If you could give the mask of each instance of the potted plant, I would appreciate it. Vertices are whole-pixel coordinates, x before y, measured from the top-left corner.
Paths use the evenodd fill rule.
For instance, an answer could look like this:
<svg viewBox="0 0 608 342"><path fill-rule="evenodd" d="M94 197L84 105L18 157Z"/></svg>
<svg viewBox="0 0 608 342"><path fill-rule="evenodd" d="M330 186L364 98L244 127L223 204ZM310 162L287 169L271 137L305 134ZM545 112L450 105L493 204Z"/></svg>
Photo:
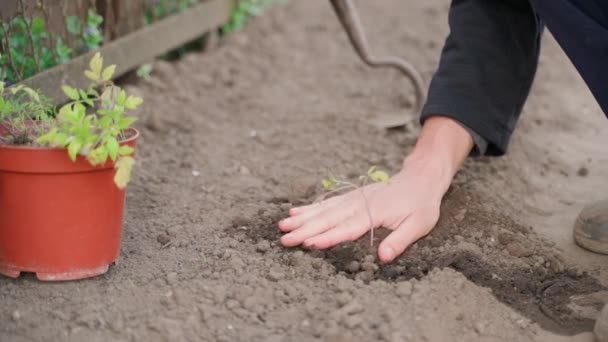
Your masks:
<svg viewBox="0 0 608 342"><path fill-rule="evenodd" d="M142 103L142 98L128 95L111 81L116 65L104 67L102 58L98 52L91 60L85 76L92 81L87 89L78 89L65 85L61 87L71 101L57 111L50 101L34 90L21 86L6 89L0 84L0 273L12 277L18 277L21 272L35 272L40 280L69 280L90 277L106 273L110 264L116 262L119 254L126 186L129 181L134 160L133 155L139 132L131 127L136 119L125 112L134 109Z"/></svg>

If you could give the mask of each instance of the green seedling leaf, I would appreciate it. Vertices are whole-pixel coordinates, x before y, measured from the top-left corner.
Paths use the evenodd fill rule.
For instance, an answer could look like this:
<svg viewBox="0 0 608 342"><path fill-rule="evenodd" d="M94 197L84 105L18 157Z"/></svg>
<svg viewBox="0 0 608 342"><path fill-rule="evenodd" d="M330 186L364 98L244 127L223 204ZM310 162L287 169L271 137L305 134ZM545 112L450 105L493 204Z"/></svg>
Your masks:
<svg viewBox="0 0 608 342"><path fill-rule="evenodd" d="M27 93L31 100L35 101L36 102L40 102L40 97L38 93L32 89L27 87L24 87L23 90L24 91Z"/></svg>
<svg viewBox="0 0 608 342"><path fill-rule="evenodd" d="M119 151L119 145L117 139L114 137L109 137L105 146L112 161L116 161Z"/></svg>
<svg viewBox="0 0 608 342"><path fill-rule="evenodd" d="M118 161L115 166L116 172L114 179L115 184L121 189L124 189L130 181L132 169L135 161L132 157L121 157Z"/></svg>
<svg viewBox="0 0 608 342"><path fill-rule="evenodd" d="M374 182L383 182L385 183L389 181L390 177L387 173L381 170L377 170L374 166L368 173L369 178Z"/></svg>
<svg viewBox="0 0 608 342"><path fill-rule="evenodd" d="M101 75L103 64L103 58L102 58L100 53L98 51L93 57L90 62L89 64L90 68L91 71L99 77Z"/></svg>
<svg viewBox="0 0 608 342"><path fill-rule="evenodd" d="M122 156L126 156L130 155L134 153L134 149L131 147L127 145L124 145L119 148L119 154Z"/></svg>
<svg viewBox="0 0 608 342"><path fill-rule="evenodd" d="M99 81L100 77L100 75L95 73L94 72L86 69L84 73L87 78L93 81Z"/></svg>
<svg viewBox="0 0 608 342"><path fill-rule="evenodd" d="M75 117L76 122L81 122L84 118L86 115L86 107L81 103L75 103L73 107L73 111L75 115L74 117Z"/></svg>
<svg viewBox="0 0 608 342"><path fill-rule="evenodd" d="M71 87L67 85L63 85L62 88L63 91L68 97L69 98L75 101L79 100L80 97L79 94L78 90Z"/></svg>
<svg viewBox="0 0 608 342"><path fill-rule="evenodd" d="M117 90L120 90L117 97L116 102L118 104L122 106L124 105L127 98L126 92L123 90L117 87L116 86Z"/></svg>
<svg viewBox="0 0 608 342"><path fill-rule="evenodd" d="M46 145L48 144L55 139L58 129L56 128L52 128L50 131L43 135L39 137L36 141L38 143L42 145Z"/></svg>
<svg viewBox="0 0 608 342"><path fill-rule="evenodd" d="M91 151L90 152L87 156L87 158L92 165L97 165L105 163L108 157L108 153L106 148L104 147L106 146L101 146Z"/></svg>
<svg viewBox="0 0 608 342"><path fill-rule="evenodd" d="M129 116L124 116L126 117L121 118L117 124L118 128L122 129L123 130L129 128L137 119L137 118Z"/></svg>
<svg viewBox="0 0 608 342"><path fill-rule="evenodd" d="M145 63L147 64L143 64L138 68L136 73L138 77L139 77L145 80L150 80L152 69L153 71L153 67L151 63Z"/></svg>
<svg viewBox="0 0 608 342"><path fill-rule="evenodd" d="M68 152L69 156L72 161L76 161L77 156L80 151L82 146L82 142L81 140L76 138L71 141L68 146Z"/></svg>
<svg viewBox="0 0 608 342"><path fill-rule="evenodd" d="M55 135L51 140L51 144L54 146L63 147L66 145L68 138L68 137L65 133L61 132L59 132L55 134Z"/></svg>
<svg viewBox="0 0 608 342"><path fill-rule="evenodd" d="M124 104L125 108L130 109L132 110L137 108L137 107L143 103L143 99L139 97L134 96L130 96L125 100Z"/></svg>
<svg viewBox="0 0 608 342"><path fill-rule="evenodd" d="M107 67L106 67L103 72L102 75L102 79L105 81L110 81L115 72L116 66L117 65L111 65Z"/></svg>
<svg viewBox="0 0 608 342"><path fill-rule="evenodd" d="M334 185L334 183L328 179L323 179L321 182L322 186L325 190L330 191L333 189Z"/></svg>

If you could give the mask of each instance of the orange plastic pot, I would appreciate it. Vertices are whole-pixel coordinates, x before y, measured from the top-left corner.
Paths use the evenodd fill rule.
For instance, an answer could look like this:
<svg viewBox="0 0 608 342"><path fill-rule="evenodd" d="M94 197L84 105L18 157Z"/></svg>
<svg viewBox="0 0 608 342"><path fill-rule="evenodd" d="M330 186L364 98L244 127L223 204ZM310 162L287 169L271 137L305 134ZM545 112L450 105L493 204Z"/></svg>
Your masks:
<svg viewBox="0 0 608 342"><path fill-rule="evenodd" d="M18 277L21 272L35 272L39 280L72 280L96 276L107 272L109 265L116 262L119 255L125 196L125 191L118 188L113 181L115 172L113 162L100 166L93 166L81 156L73 163L64 149L1 145L0 150L0 273L10 277ZM134 147L139 134L134 128L128 138L120 143Z"/></svg>

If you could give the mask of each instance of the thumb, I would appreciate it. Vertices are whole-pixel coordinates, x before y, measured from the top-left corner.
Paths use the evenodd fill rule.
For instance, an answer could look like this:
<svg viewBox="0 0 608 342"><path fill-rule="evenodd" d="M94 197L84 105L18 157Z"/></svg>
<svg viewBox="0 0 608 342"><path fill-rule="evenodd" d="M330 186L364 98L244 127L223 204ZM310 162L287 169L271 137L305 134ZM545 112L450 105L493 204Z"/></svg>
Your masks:
<svg viewBox="0 0 608 342"><path fill-rule="evenodd" d="M378 255L381 261L385 263L391 262L405 251L406 248L424 236L430 231L430 227L421 220L414 216L408 218L395 230L383 240L378 249Z"/></svg>

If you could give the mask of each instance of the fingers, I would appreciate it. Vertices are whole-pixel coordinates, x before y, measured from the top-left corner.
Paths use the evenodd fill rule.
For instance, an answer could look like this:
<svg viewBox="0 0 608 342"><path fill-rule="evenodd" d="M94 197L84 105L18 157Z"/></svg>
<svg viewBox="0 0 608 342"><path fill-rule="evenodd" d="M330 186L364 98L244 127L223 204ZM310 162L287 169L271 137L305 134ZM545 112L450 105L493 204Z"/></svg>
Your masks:
<svg viewBox="0 0 608 342"><path fill-rule="evenodd" d="M432 226L417 218L417 216L411 216L405 220L402 224L387 237L383 240L378 249L378 255L381 261L385 263L391 262L398 256L404 252L406 248L428 233L431 230Z"/></svg>
<svg viewBox="0 0 608 342"><path fill-rule="evenodd" d="M300 214L313 210L321 208L326 207L337 202L343 198L343 196L335 196L322 201L303 206L291 208L289 211L289 215L292 216L300 215Z"/></svg>
<svg viewBox="0 0 608 342"><path fill-rule="evenodd" d="M304 207L292 208L290 211L290 217L280 221L278 225L280 230L284 232L290 232L301 227L305 223L325 210L331 210L342 200L342 196L338 196L327 200L309 205Z"/></svg>
<svg viewBox="0 0 608 342"><path fill-rule="evenodd" d="M369 218L366 213L361 212L354 215L339 224L333 228L317 236L312 237L304 241L304 246L309 248L324 249L332 247L344 241L352 241L356 240L366 233L371 227Z"/></svg>
<svg viewBox="0 0 608 342"><path fill-rule="evenodd" d="M299 245L306 240L312 237L322 233L332 228L352 215L353 211L353 206L346 203L342 203L339 206L335 205L320 212L308 220L300 227L285 235L281 238L281 242L284 246L289 247ZM297 218L300 216L296 216L291 218Z"/></svg>

